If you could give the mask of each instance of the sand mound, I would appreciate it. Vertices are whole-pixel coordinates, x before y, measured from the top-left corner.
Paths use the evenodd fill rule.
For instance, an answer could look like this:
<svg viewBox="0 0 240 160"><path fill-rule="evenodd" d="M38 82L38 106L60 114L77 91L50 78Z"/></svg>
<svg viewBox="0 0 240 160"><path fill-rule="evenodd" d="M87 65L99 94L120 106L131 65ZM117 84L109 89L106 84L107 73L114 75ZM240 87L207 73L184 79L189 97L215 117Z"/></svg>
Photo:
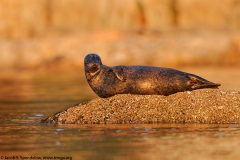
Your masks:
<svg viewBox="0 0 240 160"><path fill-rule="evenodd" d="M112 124L129 123L240 123L240 91L235 91L212 89L204 89L200 90L191 91L177 93L169 96L153 95L132 95L128 94L122 95L116 95L107 99L97 98L87 102L83 102L76 106L68 108L67 110L58 113L42 121L43 123L66 124L100 124L108 123Z"/></svg>

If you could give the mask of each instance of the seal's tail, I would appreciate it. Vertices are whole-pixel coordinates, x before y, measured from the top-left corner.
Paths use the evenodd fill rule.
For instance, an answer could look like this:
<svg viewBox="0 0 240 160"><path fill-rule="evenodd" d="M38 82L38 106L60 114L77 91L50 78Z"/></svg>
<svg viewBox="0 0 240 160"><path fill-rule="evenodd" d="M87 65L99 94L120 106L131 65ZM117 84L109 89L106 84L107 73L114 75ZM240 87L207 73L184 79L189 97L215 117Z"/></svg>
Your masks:
<svg viewBox="0 0 240 160"><path fill-rule="evenodd" d="M191 83L191 87L194 91L194 89L209 88L217 88L222 84L216 83L214 83L200 77L192 74L187 75L189 76Z"/></svg>

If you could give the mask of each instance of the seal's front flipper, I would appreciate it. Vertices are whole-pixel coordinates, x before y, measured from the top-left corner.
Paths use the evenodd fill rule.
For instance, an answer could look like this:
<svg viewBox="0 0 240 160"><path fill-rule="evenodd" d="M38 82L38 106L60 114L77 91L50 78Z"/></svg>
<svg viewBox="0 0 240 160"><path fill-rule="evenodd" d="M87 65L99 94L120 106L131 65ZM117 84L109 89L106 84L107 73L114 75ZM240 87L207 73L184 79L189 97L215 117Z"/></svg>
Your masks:
<svg viewBox="0 0 240 160"><path fill-rule="evenodd" d="M192 74L188 74L189 79L190 77L191 88L194 89L209 88L218 88L221 84L211 82L198 76Z"/></svg>
<svg viewBox="0 0 240 160"><path fill-rule="evenodd" d="M114 67L112 70L116 77L121 81L125 82L126 80L127 79L125 70L123 66L116 66L118 67Z"/></svg>

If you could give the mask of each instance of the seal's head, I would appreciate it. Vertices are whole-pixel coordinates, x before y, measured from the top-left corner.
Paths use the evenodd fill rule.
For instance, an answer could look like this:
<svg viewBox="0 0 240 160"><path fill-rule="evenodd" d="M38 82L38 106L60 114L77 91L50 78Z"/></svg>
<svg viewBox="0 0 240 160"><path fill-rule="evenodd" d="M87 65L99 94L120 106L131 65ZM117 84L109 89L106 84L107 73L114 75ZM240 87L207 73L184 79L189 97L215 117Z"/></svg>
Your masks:
<svg viewBox="0 0 240 160"><path fill-rule="evenodd" d="M84 62L85 72L87 80L89 80L101 70L102 65L101 58L96 54L90 53L92 54L89 54L85 57Z"/></svg>

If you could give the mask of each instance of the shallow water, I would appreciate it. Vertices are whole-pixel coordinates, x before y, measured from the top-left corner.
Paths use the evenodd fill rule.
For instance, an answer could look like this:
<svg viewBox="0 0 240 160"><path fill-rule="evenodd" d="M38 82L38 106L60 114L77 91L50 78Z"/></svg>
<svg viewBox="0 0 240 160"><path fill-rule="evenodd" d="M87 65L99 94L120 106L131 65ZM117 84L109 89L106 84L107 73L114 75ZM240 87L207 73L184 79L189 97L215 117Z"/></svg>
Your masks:
<svg viewBox="0 0 240 160"><path fill-rule="evenodd" d="M0 144L0 159L63 159L126 159L179 159L183 160L200 159L240 159L240 154L239 150L240 144L240 124L229 124L225 125L217 124L145 124L119 125L60 125L40 124L40 120L45 118L54 113L64 109L80 102L92 99L97 96L89 88L83 76L57 74L53 75L39 75L22 73L17 75L9 74L0 75ZM194 69L190 68L184 70L198 74L212 81L222 83L222 88L240 90L240 75L238 69Z"/></svg>

